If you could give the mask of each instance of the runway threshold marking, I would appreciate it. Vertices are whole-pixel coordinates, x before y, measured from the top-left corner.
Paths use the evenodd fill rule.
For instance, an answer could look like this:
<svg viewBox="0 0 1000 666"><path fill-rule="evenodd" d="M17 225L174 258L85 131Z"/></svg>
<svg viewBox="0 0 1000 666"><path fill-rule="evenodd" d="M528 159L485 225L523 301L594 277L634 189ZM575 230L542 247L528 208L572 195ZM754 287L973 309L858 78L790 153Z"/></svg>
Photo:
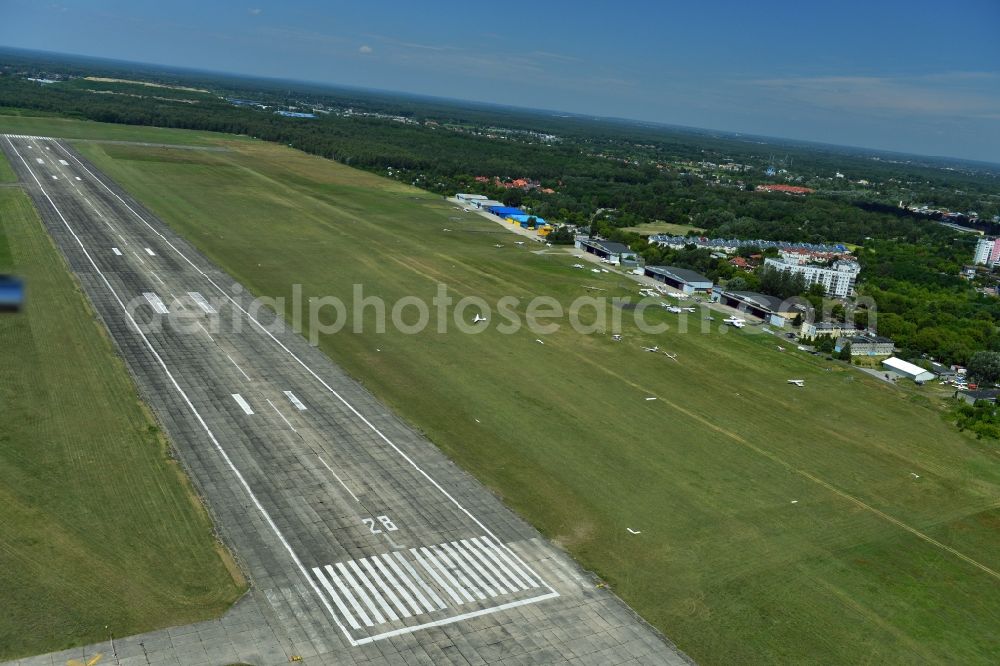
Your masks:
<svg viewBox="0 0 1000 666"><path fill-rule="evenodd" d="M253 415L254 412L249 404L240 394L236 393L237 394L231 394L231 396L244 412L248 415Z"/></svg>
<svg viewBox="0 0 1000 666"><path fill-rule="evenodd" d="M159 314L168 314L169 310L168 309L159 296L151 292L145 292L143 295L155 312Z"/></svg>
<svg viewBox="0 0 1000 666"><path fill-rule="evenodd" d="M542 587L542 583L505 553L494 540L486 535L429 546L395 551L311 568L313 574L348 624L355 629L370 628L407 618L424 616L476 602L500 600L505 596L530 594ZM507 607L534 602L534 598L520 598L503 605ZM430 621L419 626L433 626L450 621L451 615ZM482 609L460 617L474 616L490 610Z"/></svg>
<svg viewBox="0 0 1000 666"><path fill-rule="evenodd" d="M92 178L111 194L142 223L225 298L265 335L287 354L444 497L488 535L497 541L509 556L537 577L528 565L505 544L494 536L489 529L355 407L282 342L265 326L169 240L91 170L75 155L57 143L58 147ZM325 608L351 645L356 646L416 631L425 627L440 626L522 605L559 597L559 593L548 584L542 583L549 592L532 598L519 600L414 626L406 627L360 638L352 636L300 559L208 426L148 339L140 330L140 335L213 443L282 544L307 583L320 598ZM41 188L44 195L49 201L71 233L135 327L139 328L121 300L68 223L46 192Z"/></svg>
<svg viewBox="0 0 1000 666"><path fill-rule="evenodd" d="M307 407L290 391L282 391L294 407L300 411L306 411Z"/></svg>

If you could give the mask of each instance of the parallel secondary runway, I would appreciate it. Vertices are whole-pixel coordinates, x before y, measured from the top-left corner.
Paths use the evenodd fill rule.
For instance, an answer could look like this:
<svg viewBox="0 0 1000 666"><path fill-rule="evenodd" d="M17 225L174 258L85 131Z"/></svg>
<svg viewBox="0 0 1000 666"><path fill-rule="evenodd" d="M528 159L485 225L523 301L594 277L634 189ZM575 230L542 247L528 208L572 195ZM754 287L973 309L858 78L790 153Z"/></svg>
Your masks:
<svg viewBox="0 0 1000 666"><path fill-rule="evenodd" d="M284 650L282 661L258 654L256 663L285 663L293 653L313 663L408 662L416 655L435 663L452 663L457 639L483 662L551 663L565 660L592 663L689 663L686 657L608 592L598 589L575 565L388 410L299 335L282 327L270 310L257 308L246 291L60 140L10 135L2 137L3 149L122 354L143 395L155 411L211 511L222 536L249 575L253 590Z"/></svg>

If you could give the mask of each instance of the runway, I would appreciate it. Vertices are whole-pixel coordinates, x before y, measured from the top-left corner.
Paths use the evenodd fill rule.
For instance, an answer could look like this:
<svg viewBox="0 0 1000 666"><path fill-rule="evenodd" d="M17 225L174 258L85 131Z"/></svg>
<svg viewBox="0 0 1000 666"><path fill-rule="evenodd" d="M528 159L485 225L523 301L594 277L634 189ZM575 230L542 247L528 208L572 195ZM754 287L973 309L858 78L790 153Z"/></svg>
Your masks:
<svg viewBox="0 0 1000 666"><path fill-rule="evenodd" d="M248 292L59 139L4 135L0 144L49 231L77 277L207 505L220 534L250 578L251 594L281 649L237 654L250 663L286 663L294 655L309 663L413 663L415 656L424 663L690 663L688 658L550 544L322 354L252 298ZM185 663L183 655L165 650L160 663ZM463 642L462 661L456 661L455 642Z"/></svg>

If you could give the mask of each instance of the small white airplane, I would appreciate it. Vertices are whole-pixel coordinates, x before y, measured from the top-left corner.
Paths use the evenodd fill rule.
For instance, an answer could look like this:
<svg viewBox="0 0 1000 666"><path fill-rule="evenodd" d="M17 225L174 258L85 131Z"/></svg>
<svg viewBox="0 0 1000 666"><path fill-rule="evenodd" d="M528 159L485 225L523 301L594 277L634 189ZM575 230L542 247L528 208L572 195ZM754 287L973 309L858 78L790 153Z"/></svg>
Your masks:
<svg viewBox="0 0 1000 666"><path fill-rule="evenodd" d="M683 307L685 308L680 308L684 311L692 313L696 312L696 308L694 307Z"/></svg>
<svg viewBox="0 0 1000 666"><path fill-rule="evenodd" d="M582 269L586 267L582 264L577 263L572 266L573 267L578 269Z"/></svg>
<svg viewBox="0 0 1000 666"><path fill-rule="evenodd" d="M595 273L599 273L601 272L600 269L596 268L592 269L591 268L591 272Z"/></svg>
<svg viewBox="0 0 1000 666"><path fill-rule="evenodd" d="M665 352L662 353L673 361L677 362L677 356L676 354L672 354Z"/></svg>
<svg viewBox="0 0 1000 666"><path fill-rule="evenodd" d="M540 339L536 339L535 341L540 344L544 345L545 343Z"/></svg>
<svg viewBox="0 0 1000 666"><path fill-rule="evenodd" d="M746 320L733 316L731 316L723 321L723 323L732 326L736 328L743 328L746 324Z"/></svg>
<svg viewBox="0 0 1000 666"><path fill-rule="evenodd" d="M622 336L618 334L614 334L613 336L612 334L612 340L617 342L622 340Z"/></svg>
<svg viewBox="0 0 1000 666"><path fill-rule="evenodd" d="M672 313L681 313L682 311L680 307L673 305L669 305L661 304L663 308Z"/></svg>
<svg viewBox="0 0 1000 666"><path fill-rule="evenodd" d="M522 241L518 241L514 243L517 245L524 245L524 242Z"/></svg>
<svg viewBox="0 0 1000 666"><path fill-rule="evenodd" d="M778 344L777 349L780 352L784 352L785 350L785 348L779 345Z"/></svg>
<svg viewBox="0 0 1000 666"><path fill-rule="evenodd" d="M676 298L679 300L685 300L690 299L688 295L684 293L678 292L679 293L674 293L670 294L671 296Z"/></svg>
<svg viewBox="0 0 1000 666"><path fill-rule="evenodd" d="M487 318L479 313L477 313L473 319L473 323L486 322Z"/></svg>
<svg viewBox="0 0 1000 666"><path fill-rule="evenodd" d="M786 383L792 384L798 387L804 387L804 384L805 380L801 379L789 379Z"/></svg>
<svg viewBox="0 0 1000 666"><path fill-rule="evenodd" d="M653 346L655 347L642 347L644 351L649 352L655 353L659 351L658 346Z"/></svg>
<svg viewBox="0 0 1000 666"><path fill-rule="evenodd" d="M635 530L634 530L631 528L626 528L629 533L635 535L641 534L643 532Z"/></svg>
<svg viewBox="0 0 1000 666"><path fill-rule="evenodd" d="M502 248L505 246L501 244L495 244L494 247L498 248Z"/></svg>

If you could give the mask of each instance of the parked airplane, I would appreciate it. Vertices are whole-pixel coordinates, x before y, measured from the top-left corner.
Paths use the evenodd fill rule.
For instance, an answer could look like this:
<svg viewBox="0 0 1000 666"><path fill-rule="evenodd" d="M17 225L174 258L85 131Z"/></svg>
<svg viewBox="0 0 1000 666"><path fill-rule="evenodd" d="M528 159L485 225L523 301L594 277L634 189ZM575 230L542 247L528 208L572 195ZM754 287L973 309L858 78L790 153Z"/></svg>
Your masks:
<svg viewBox="0 0 1000 666"><path fill-rule="evenodd" d="M789 379L786 383L792 384L799 387L804 387L804 381L806 380L800 379Z"/></svg>
<svg viewBox="0 0 1000 666"><path fill-rule="evenodd" d="M487 318L479 313L477 313L474 318L473 323L486 322Z"/></svg>
<svg viewBox="0 0 1000 666"><path fill-rule="evenodd" d="M733 316L731 316L723 321L723 323L732 326L736 328L743 328L746 324L746 320Z"/></svg>
<svg viewBox="0 0 1000 666"><path fill-rule="evenodd" d="M681 313L683 310L679 307L672 305L664 305L665 309L670 312L675 313Z"/></svg>
<svg viewBox="0 0 1000 666"><path fill-rule="evenodd" d="M658 346L653 346L655 347L643 347L644 351L654 353L659 351Z"/></svg>
<svg viewBox="0 0 1000 666"><path fill-rule="evenodd" d="M577 263L572 266L573 267L578 269L582 269L586 267L582 264Z"/></svg>
<svg viewBox="0 0 1000 666"><path fill-rule="evenodd" d="M692 313L696 312L696 308L694 307L683 307L685 308L680 308L684 311Z"/></svg>

